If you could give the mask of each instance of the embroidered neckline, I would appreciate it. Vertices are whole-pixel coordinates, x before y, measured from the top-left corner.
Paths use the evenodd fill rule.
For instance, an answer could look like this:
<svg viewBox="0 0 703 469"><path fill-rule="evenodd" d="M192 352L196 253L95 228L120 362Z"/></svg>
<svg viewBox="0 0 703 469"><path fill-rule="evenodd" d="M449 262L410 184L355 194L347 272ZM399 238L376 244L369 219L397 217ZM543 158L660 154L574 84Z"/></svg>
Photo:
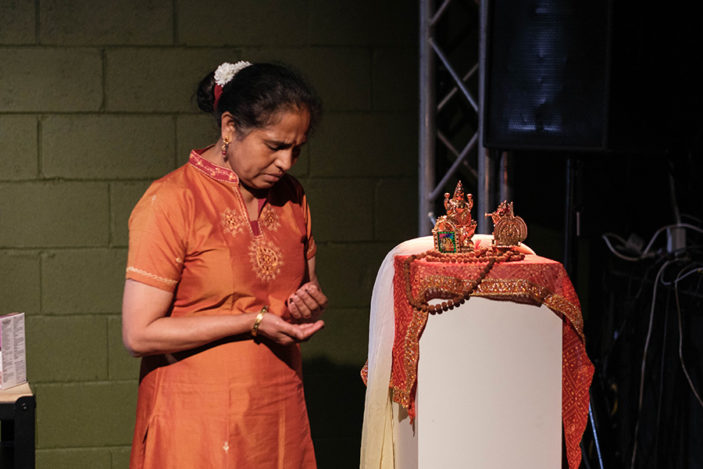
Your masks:
<svg viewBox="0 0 703 469"><path fill-rule="evenodd" d="M239 178L233 170L216 165L202 157L201 155L207 148L206 149L194 150L191 151L189 159L189 163L206 175L216 180L223 182L235 183L236 185L239 181Z"/></svg>

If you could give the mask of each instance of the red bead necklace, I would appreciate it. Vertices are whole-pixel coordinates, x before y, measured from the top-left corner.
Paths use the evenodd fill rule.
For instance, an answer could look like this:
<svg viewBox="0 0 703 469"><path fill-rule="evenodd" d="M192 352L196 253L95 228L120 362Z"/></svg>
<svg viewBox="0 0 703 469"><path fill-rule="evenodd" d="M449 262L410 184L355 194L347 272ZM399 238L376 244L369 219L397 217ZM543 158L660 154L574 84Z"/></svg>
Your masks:
<svg viewBox="0 0 703 469"><path fill-rule="evenodd" d="M496 263L524 260L524 255L510 248L501 250L487 249L480 249L464 253L442 253L432 249L420 254L411 255L403 261L403 272L406 296L414 309L433 314L452 309L464 303L487 276ZM412 288L410 278L410 267L412 262L423 259L429 262L454 263L486 263L477 278L469 280L464 291L455 293L439 288L430 288L425 291L421 298L415 298L412 294ZM441 304L431 305L427 301L438 298L445 299Z"/></svg>

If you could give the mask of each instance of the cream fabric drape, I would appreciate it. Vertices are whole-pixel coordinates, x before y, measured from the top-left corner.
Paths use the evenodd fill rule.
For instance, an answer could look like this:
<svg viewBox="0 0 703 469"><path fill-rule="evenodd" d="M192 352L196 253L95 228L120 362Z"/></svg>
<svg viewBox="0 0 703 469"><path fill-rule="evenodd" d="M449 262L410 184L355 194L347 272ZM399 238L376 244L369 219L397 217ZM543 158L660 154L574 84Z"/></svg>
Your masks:
<svg viewBox="0 0 703 469"><path fill-rule="evenodd" d="M423 252L434 247L431 235L406 241L398 245L387 254L379 270L372 294L369 327L368 376L362 435L360 469L394 469L394 449L395 433L389 385L390 379L394 333L393 279L394 273L394 259L396 255L409 255Z"/></svg>

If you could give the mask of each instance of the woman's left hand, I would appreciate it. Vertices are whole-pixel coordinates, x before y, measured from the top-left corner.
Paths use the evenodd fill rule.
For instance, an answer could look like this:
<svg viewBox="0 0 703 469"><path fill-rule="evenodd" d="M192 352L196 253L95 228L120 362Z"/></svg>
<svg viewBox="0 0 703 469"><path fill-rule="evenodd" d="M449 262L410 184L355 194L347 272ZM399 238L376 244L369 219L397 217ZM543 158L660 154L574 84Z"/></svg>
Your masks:
<svg viewBox="0 0 703 469"><path fill-rule="evenodd" d="M291 319L295 322L313 322L319 319L327 306L328 300L317 282L307 282L288 298L287 303Z"/></svg>

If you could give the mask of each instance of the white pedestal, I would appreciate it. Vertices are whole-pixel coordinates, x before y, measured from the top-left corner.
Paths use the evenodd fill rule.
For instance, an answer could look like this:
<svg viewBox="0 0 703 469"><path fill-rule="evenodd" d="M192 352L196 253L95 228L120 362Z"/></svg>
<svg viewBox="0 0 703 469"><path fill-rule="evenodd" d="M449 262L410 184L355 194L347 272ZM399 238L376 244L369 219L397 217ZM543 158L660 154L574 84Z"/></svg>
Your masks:
<svg viewBox="0 0 703 469"><path fill-rule="evenodd" d="M416 403L417 417L412 427L404 410L394 403L393 416L396 422L395 449L396 468L404 469L452 469L457 468L490 469L520 468L561 469L561 390L562 320L548 308L503 301L472 298L460 307L431 317L421 338Z"/></svg>

